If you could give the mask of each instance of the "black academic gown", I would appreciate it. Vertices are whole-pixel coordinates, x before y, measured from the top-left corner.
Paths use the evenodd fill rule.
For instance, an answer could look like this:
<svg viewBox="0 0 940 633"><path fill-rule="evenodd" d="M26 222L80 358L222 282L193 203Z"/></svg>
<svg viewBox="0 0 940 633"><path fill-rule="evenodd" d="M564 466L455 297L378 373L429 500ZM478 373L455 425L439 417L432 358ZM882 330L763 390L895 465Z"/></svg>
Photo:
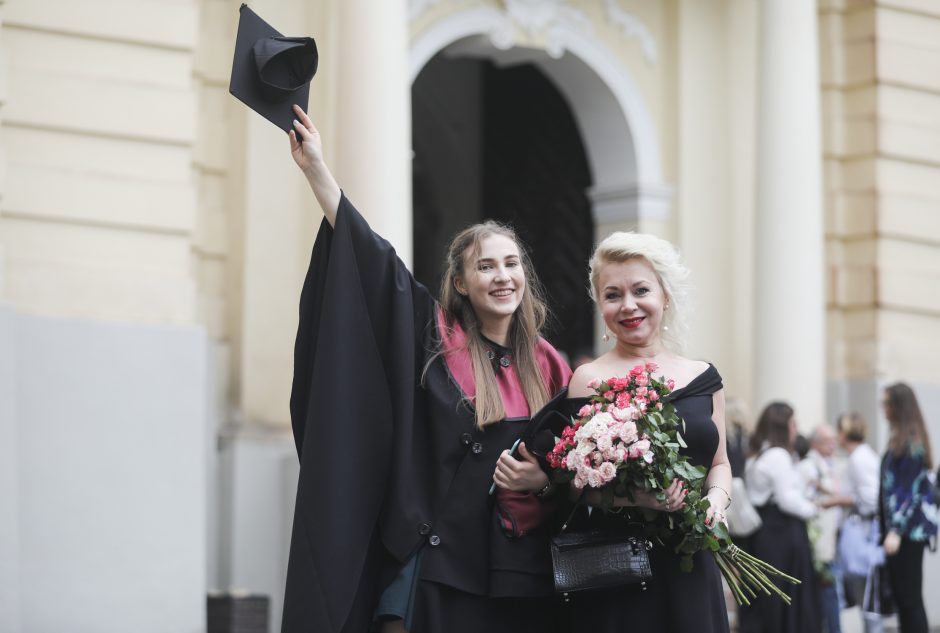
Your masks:
<svg viewBox="0 0 940 633"><path fill-rule="evenodd" d="M366 632L371 625L377 600L404 562L423 546L420 572L431 620L435 609L446 612L457 605L477 613L483 605L464 598L491 595L494 586L505 596L549 596L551 584L546 532L518 547L502 547L499 561L490 560L490 499L487 492L497 457L523 430L524 425L497 424L482 431L475 426L472 409L464 405L441 357L430 363L423 384L418 380L439 343L435 325L437 305L428 291L411 276L388 243L373 232L347 199L342 197L334 226L322 222L301 297L291 404L292 423L301 464L289 559L282 632ZM443 599L435 587L446 589Z"/></svg>

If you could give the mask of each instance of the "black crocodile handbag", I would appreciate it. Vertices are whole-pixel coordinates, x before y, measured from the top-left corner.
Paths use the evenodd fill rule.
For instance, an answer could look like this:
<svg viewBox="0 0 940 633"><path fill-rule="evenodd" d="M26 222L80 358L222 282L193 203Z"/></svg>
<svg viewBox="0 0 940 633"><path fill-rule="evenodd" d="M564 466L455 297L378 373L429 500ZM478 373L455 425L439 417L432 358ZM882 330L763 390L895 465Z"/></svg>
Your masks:
<svg viewBox="0 0 940 633"><path fill-rule="evenodd" d="M652 576L649 554L652 544L641 536L620 531L615 532L592 530L587 532L569 533L563 532L551 539L551 546L555 591L563 594L635 584L645 591Z"/></svg>

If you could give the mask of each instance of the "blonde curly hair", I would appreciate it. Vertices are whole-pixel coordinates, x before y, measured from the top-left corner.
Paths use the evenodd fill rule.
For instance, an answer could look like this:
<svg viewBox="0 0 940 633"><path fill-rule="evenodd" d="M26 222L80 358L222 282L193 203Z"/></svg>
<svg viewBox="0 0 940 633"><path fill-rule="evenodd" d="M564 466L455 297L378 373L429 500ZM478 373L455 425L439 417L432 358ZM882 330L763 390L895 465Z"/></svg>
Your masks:
<svg viewBox="0 0 940 633"><path fill-rule="evenodd" d="M600 299L599 278L601 269L607 264L622 263L631 259L642 258L650 264L669 301L670 309L663 312L663 340L666 346L676 351L682 350L688 328L685 318L685 312L687 308L689 270L682 262L678 250L669 242L654 235L632 232L617 231L609 235L595 249L590 260L589 282L593 301L598 304Z"/></svg>

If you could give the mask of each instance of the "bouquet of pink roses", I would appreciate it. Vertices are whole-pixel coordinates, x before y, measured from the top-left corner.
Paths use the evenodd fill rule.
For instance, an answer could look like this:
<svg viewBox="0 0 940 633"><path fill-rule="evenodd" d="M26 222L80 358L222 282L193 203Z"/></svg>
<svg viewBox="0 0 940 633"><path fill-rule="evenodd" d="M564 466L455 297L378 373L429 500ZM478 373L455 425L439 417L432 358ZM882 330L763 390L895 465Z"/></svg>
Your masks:
<svg viewBox="0 0 940 633"><path fill-rule="evenodd" d="M685 571L692 570L694 553L704 550L712 552L738 603L749 604L757 591L780 596L788 605L791 599L772 582L771 575L795 584L800 582L738 548L732 541L724 523L707 526L705 522L709 501L701 492L707 470L691 463L679 450L686 447L681 433L685 426L667 397L674 390L674 380L652 375L658 368L653 362L633 367L626 377L592 381L588 386L596 392L556 440L554 448L546 457L558 481L580 490L591 488L599 490L602 508L611 509L617 495L635 501L634 492L640 490L655 492L660 500L665 499L665 491L677 477L686 482L688 491L683 509L666 513L644 508L632 508L628 515L641 511L647 537L662 544L680 537L675 549L680 555L680 567Z"/></svg>

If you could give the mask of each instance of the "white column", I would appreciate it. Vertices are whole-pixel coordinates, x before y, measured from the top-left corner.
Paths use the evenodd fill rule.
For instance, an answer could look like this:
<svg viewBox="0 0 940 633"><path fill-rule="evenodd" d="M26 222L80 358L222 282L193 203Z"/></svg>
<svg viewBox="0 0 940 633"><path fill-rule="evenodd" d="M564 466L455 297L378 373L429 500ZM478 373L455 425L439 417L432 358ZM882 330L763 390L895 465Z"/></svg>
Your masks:
<svg viewBox="0 0 940 633"><path fill-rule="evenodd" d="M812 0L765 0L762 5L759 74L760 102L758 120L756 237L755 245L756 321L755 328L756 406L763 407L769 400L782 399L793 404L801 428L808 429L824 420L825 367L824 230L821 181L820 99L816 1Z"/></svg>
<svg viewBox="0 0 940 633"><path fill-rule="evenodd" d="M376 231L391 242L406 263L410 263L412 254L411 157L411 120L408 60L408 13L405 0L341 0L335 4L338 16L335 53L339 62L337 81L334 171L338 181Z"/></svg>

